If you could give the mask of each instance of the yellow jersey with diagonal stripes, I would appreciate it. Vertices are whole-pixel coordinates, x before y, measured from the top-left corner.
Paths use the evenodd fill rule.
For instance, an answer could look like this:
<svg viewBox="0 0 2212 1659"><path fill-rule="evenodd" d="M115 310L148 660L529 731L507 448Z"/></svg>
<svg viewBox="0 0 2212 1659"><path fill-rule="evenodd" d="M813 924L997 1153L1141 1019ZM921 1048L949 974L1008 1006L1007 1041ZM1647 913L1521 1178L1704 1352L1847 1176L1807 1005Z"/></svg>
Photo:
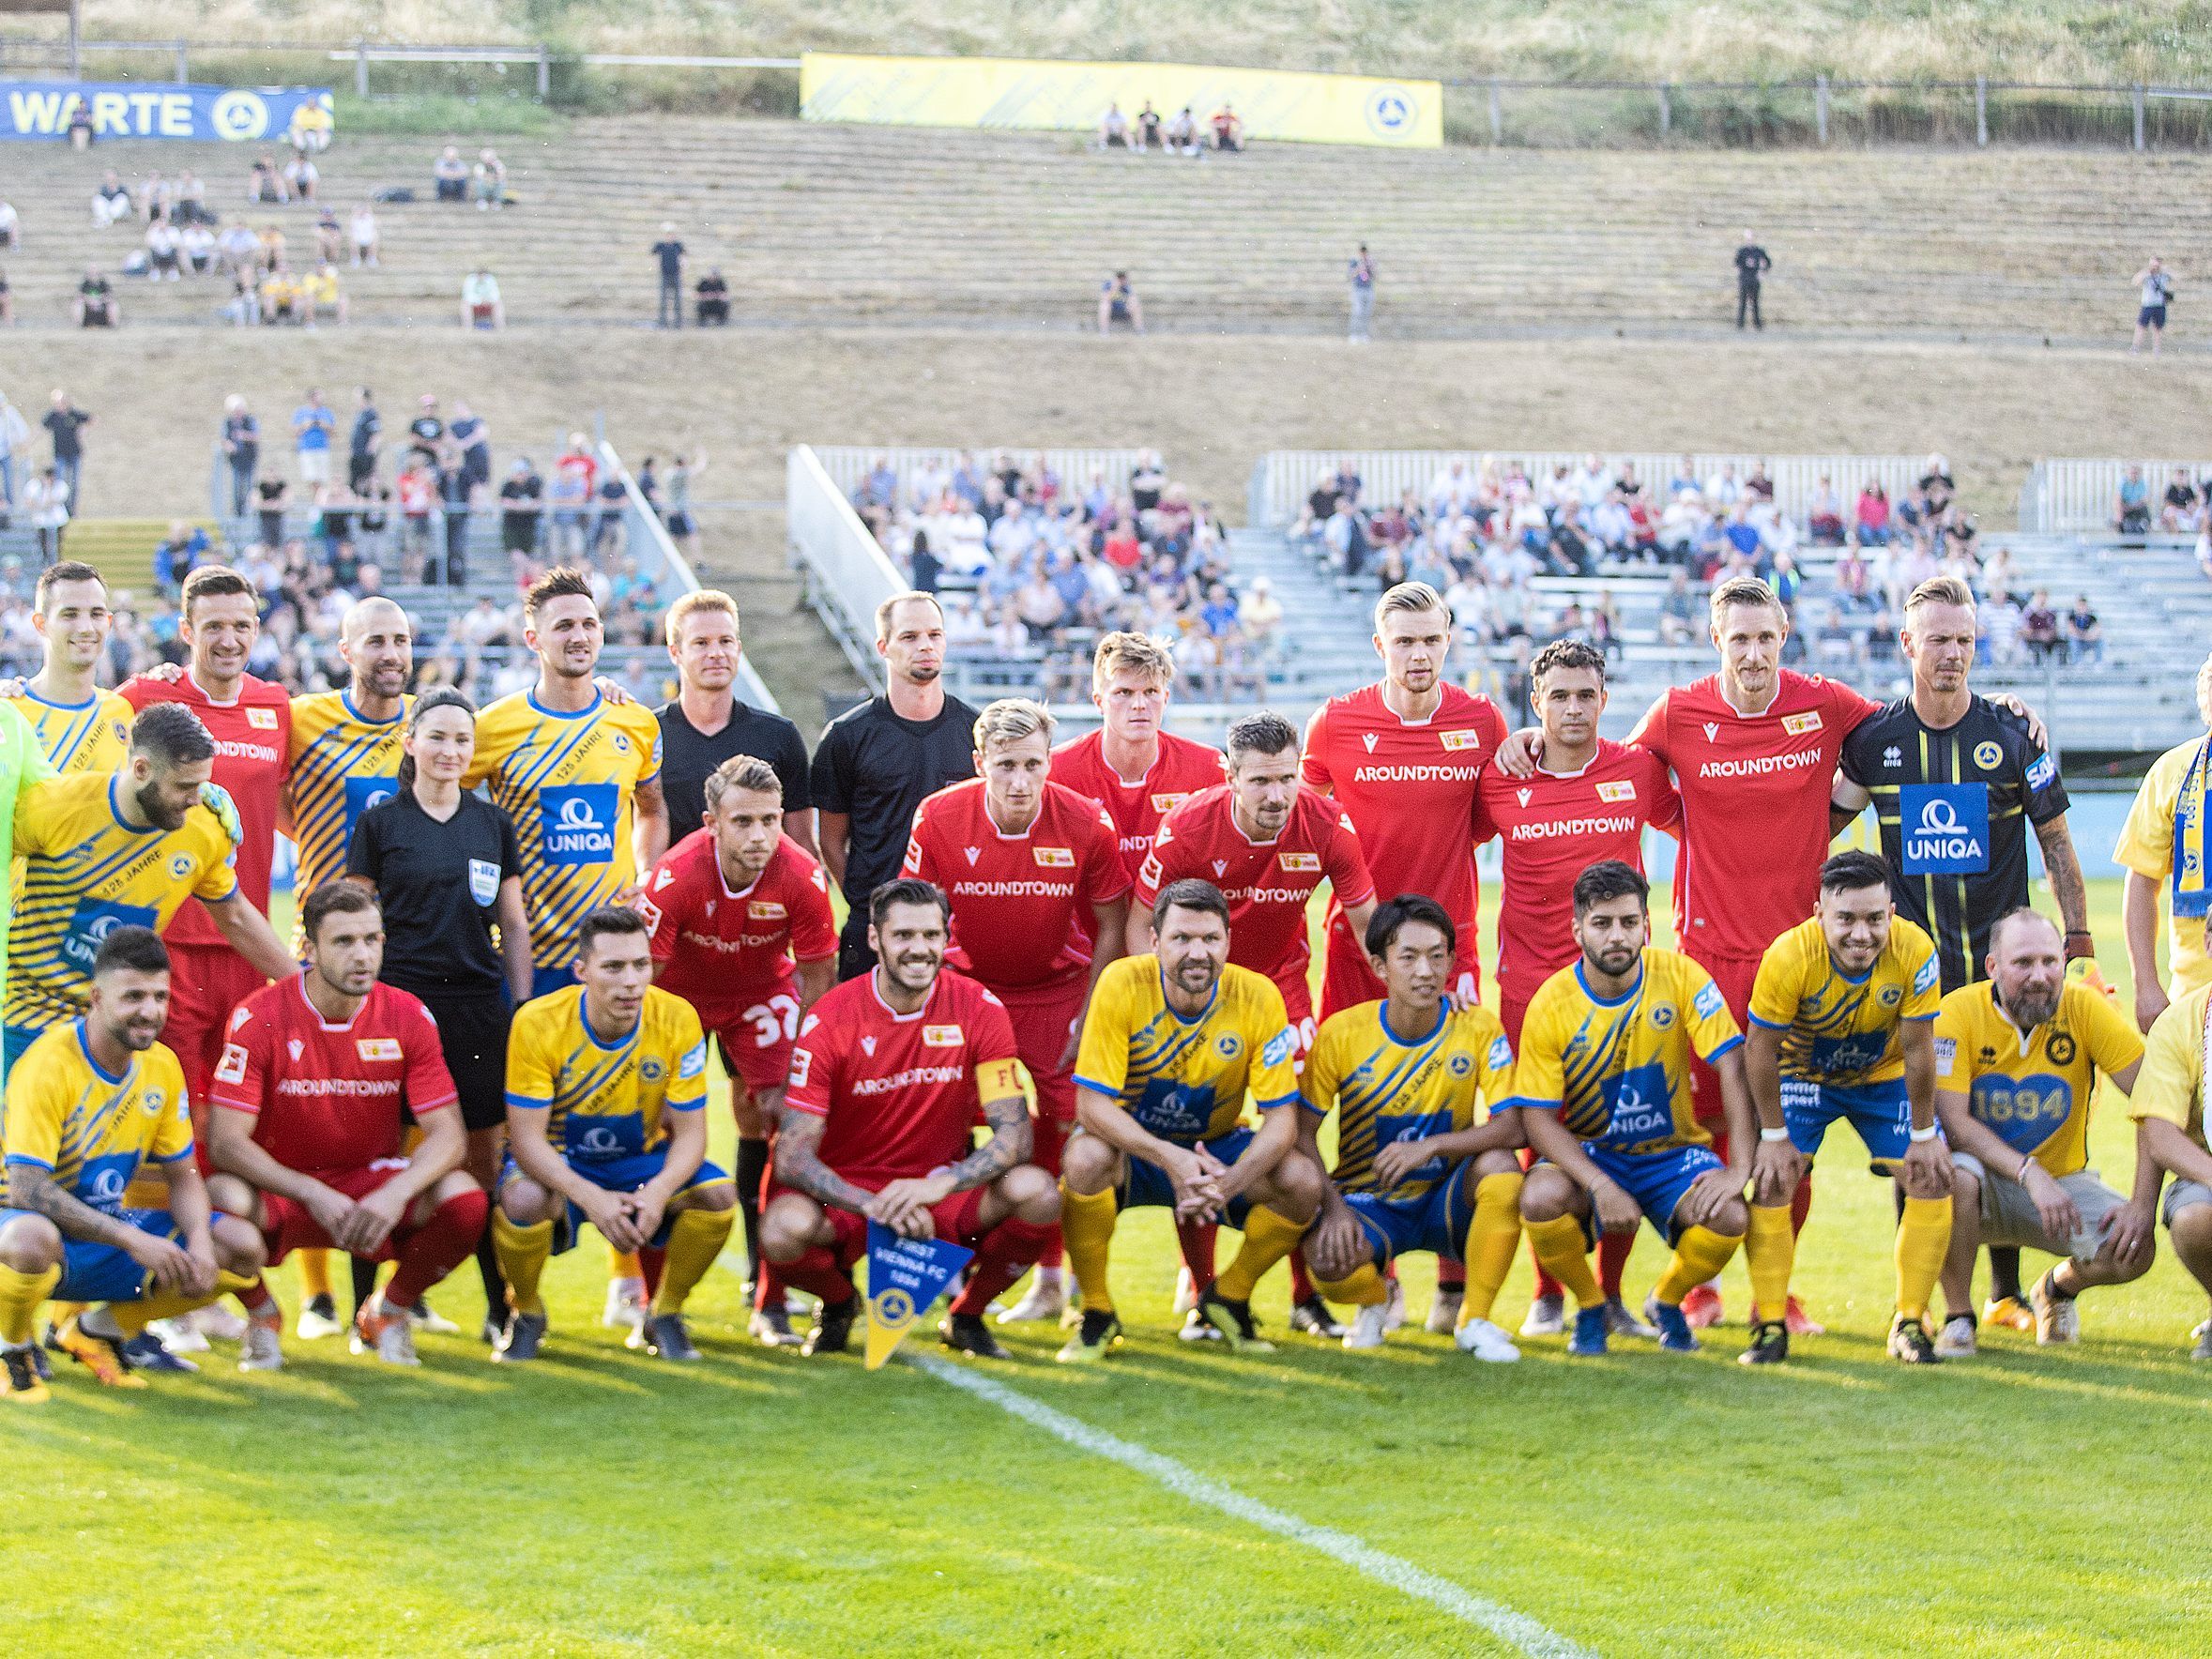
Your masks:
<svg viewBox="0 0 2212 1659"><path fill-rule="evenodd" d="M1204 1012L1187 1019L1167 1006L1156 953L1120 958L1100 974L1086 1012L1075 1076L1075 1084L1115 1100L1151 1134L1183 1145L1225 1134L1237 1124L1248 1088L1263 1111L1297 1103L1300 1095L1292 1066L1294 1043L1281 993L1265 975L1227 964Z"/></svg>
<svg viewBox="0 0 2212 1659"><path fill-rule="evenodd" d="M102 1212L115 1213L143 1162L175 1162L191 1154L193 1140L183 1073L172 1051L160 1043L132 1058L120 1075L105 1072L89 1052L82 1018L52 1026L25 1050L8 1075L0 1141L8 1173L21 1164L49 1170L60 1189Z"/></svg>
<svg viewBox="0 0 2212 1659"><path fill-rule="evenodd" d="M583 916L637 881L631 831L635 789L660 775L662 737L657 718L642 703L614 705L596 695L589 707L571 714L547 710L528 691L499 699L479 714L475 755L463 787L488 783L492 799L512 819L518 837L535 965L540 970L565 971L576 958L576 932Z"/></svg>
<svg viewBox="0 0 2212 1659"><path fill-rule="evenodd" d="M386 721L372 721L356 712L349 691L335 691L293 698L284 799L297 850L297 892L303 897L324 882L343 876L353 828L363 812L396 794L402 738L413 697L404 698L401 713Z"/></svg>
<svg viewBox="0 0 2212 1659"><path fill-rule="evenodd" d="M133 787L129 773L76 773L35 785L18 796L13 823L14 847L27 861L8 942L4 1020L8 1027L38 1030L80 1014L89 1002L91 964L107 935L121 925L164 929L189 895L218 903L236 892L236 841L209 805L194 803L181 829L169 832L126 824L117 805L120 791Z"/></svg>
<svg viewBox="0 0 2212 1659"><path fill-rule="evenodd" d="M511 1109L549 1111L548 1137L554 1148L574 1163L609 1164L658 1150L668 1138L664 1112L699 1110L705 1103L706 1048L698 1015L682 997L648 987L637 1025L625 1040L609 1044L585 1020L583 985L579 984L527 1002L515 1014L508 1046L505 1101Z"/></svg>
<svg viewBox="0 0 2212 1659"><path fill-rule="evenodd" d="M1374 1193L1373 1164L1377 1151L1385 1145L1454 1133L1474 1123L1478 1101L1495 1111L1510 1099L1513 1050L1497 1015L1478 1004L1456 1012L1442 1006L1426 1034L1403 1037L1389 1024L1386 1002L1377 999L1340 1012L1322 1023L1305 1062L1301 1089L1306 1108L1321 1118L1335 1105L1338 1113L1335 1182L1340 1191ZM1420 1201L1451 1173L1446 1160L1435 1157L1383 1195L1393 1203Z"/></svg>
<svg viewBox="0 0 2212 1659"><path fill-rule="evenodd" d="M1807 921L1779 936L1762 956L1747 1007L1752 1024L1783 1032L1779 1067L1785 1077L1845 1088L1898 1080L1905 1072L1899 1038L1900 1021L1933 1020L1942 998L1941 965L1932 936L1915 923L1899 915L1892 920L1887 945L1866 974L1854 980L1835 966L1819 918Z"/></svg>
<svg viewBox="0 0 2212 1659"><path fill-rule="evenodd" d="M129 754L130 730L136 712L116 692L100 690L84 702L73 704L55 703L27 690L23 694L8 700L31 727L41 750L59 774L84 771L110 773L122 769Z"/></svg>
<svg viewBox="0 0 2212 1659"><path fill-rule="evenodd" d="M1646 948L1635 983L1616 997L1602 998L1590 990L1581 961L1557 971L1539 990L1526 1012L1514 1077L1514 1104L1555 1112L1577 1138L1614 1152L1640 1154L1710 1144L1711 1136L1693 1116L1689 1080L1691 1057L1711 1062L1742 1043L1742 1034L1709 972L1684 954L1658 948Z"/></svg>

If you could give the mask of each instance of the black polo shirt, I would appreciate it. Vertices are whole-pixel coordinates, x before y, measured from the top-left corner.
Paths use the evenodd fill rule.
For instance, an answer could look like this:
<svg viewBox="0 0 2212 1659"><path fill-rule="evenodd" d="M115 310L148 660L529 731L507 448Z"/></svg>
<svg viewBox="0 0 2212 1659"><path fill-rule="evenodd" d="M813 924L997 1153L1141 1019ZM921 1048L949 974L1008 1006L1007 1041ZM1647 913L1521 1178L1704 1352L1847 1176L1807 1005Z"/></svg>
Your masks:
<svg viewBox="0 0 2212 1659"><path fill-rule="evenodd" d="M655 711L663 736L662 789L668 807L672 843L700 829L705 812L704 783L709 775L730 757L745 753L772 766L783 787L784 810L787 815L812 807L808 756L803 739L793 721L734 699L729 720L720 731L709 736L699 732L683 714L679 700L673 699Z"/></svg>
<svg viewBox="0 0 2212 1659"><path fill-rule="evenodd" d="M828 723L815 753L811 776L814 805L820 811L847 814L850 830L842 890L858 914L877 886L896 876L903 860L916 807L929 795L950 784L973 777L975 709L948 694L938 716L926 723L908 722L893 713L887 698L878 694Z"/></svg>
<svg viewBox="0 0 2212 1659"><path fill-rule="evenodd" d="M376 884L387 934L382 980L424 998L499 994L505 982L502 960L492 936L498 889L504 878L523 875L516 833L508 814L478 795L463 794L454 816L441 824L423 811L412 789L404 789L360 815L349 847L347 872Z"/></svg>

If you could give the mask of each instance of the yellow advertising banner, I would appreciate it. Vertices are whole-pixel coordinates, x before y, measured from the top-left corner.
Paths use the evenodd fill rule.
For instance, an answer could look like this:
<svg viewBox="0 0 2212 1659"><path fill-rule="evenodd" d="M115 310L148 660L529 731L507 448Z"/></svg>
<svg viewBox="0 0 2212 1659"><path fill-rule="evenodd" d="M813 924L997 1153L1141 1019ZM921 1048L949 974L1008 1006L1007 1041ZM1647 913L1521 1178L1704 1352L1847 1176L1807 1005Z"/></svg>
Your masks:
<svg viewBox="0 0 2212 1659"><path fill-rule="evenodd" d="M801 57L801 118L816 121L915 126L1094 130L1112 103L1133 122L1148 99L1166 120L1187 105L1201 124L1226 104L1241 118L1247 140L1437 148L1442 143L1442 87L1436 81L1403 81L1333 74L1183 65L969 58L862 56L810 52Z"/></svg>

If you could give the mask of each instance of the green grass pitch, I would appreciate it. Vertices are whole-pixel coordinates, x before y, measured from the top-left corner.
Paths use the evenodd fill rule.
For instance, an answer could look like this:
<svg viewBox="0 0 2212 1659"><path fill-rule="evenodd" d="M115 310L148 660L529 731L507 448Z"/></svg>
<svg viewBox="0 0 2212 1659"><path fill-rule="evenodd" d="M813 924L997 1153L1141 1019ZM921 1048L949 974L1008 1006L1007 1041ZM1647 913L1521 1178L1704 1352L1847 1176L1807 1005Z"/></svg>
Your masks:
<svg viewBox="0 0 2212 1659"><path fill-rule="evenodd" d="M0 1418L0 1529L12 1645L21 1652L304 1654L1512 1652L1434 1606L1056 1438L913 1367L766 1353L742 1338L737 1273L711 1275L694 1305L706 1363L678 1372L627 1352L597 1323L604 1255L592 1240L548 1275L554 1327L545 1362L520 1375L495 1370L473 1336L424 1340L422 1370L395 1375L333 1343L289 1342L282 1376L241 1377L221 1347L199 1377L109 1394L64 1364L51 1405ZM2207 1648L2201 1494L2211 1472L2212 1375L2183 1357L2204 1301L2167 1255L2138 1286L2087 1295L2079 1348L2037 1353L2029 1338L1988 1335L1978 1361L1908 1373L1881 1352L1890 1297L1889 1201L1845 1132L1823 1156L1797 1286L1830 1330L1783 1368L1751 1373L1733 1363L1747 1293L1740 1264L1726 1276L1731 1318L1689 1359L1626 1343L1603 1362L1569 1362L1559 1340L1530 1342L1518 1367L1483 1367L1411 1328L1379 1355L1352 1355L1287 1334L1281 1273L1258 1297L1278 1352L1238 1357L1172 1340L1172 1237L1158 1212L1140 1213L1120 1235L1114 1273L1131 1340L1107 1366L1076 1374L1049 1362L1060 1333L1025 1327L996 1377L1040 1402L1524 1614L1587 1652L1611 1654L2177 1654ZM2105 1113L2093 1139L2097 1165L2122 1187L2132 1164L2125 1120ZM2115 884L2096 895L2107 972L2121 979ZM480 1297L466 1268L433 1300L472 1328ZM1501 1301L1500 1322L1518 1324L1530 1282L1525 1250ZM1628 1274L1640 1296L1662 1254L1647 1232ZM1424 1257L1407 1276L1416 1324L1432 1282ZM297 1278L283 1268L275 1285L296 1312Z"/></svg>

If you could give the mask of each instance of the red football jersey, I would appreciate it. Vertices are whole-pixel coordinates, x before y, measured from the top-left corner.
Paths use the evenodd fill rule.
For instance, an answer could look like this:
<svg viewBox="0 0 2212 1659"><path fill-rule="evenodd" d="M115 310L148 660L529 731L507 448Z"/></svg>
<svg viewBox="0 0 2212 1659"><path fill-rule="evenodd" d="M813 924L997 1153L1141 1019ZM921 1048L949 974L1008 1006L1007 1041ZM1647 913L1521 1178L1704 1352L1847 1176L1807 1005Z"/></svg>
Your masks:
<svg viewBox="0 0 2212 1659"><path fill-rule="evenodd" d="M794 980L793 961L814 962L835 957L839 943L823 869L796 841L785 834L761 875L743 890L731 889L721 870L712 833L703 828L676 844L655 865L636 904L653 928L653 960L666 965L655 982L691 1003L708 1030L725 1028L764 997L789 989Z"/></svg>
<svg viewBox="0 0 2212 1659"><path fill-rule="evenodd" d="M1572 933L1574 881L1590 863L1618 859L1641 872L1641 828L1646 825L1670 830L1680 823L1680 805L1663 762L1647 752L1601 738L1595 754L1584 769L1565 775L1540 770L1531 778L1516 779L1492 767L1478 786L1473 836L1478 844L1498 835L1503 856L1497 970L1500 982L1525 981L1528 996L1550 974L1580 955Z"/></svg>
<svg viewBox="0 0 2212 1659"><path fill-rule="evenodd" d="M1016 1043L1005 1007L976 981L944 969L923 1009L912 1014L896 1014L877 993L875 971L834 987L808 1013L794 1049L786 1105L827 1119L819 1150L823 1163L845 1179L874 1190L893 1180L918 1178L967 1155L981 1108L980 1073L996 1098L1021 1091L1014 1071Z"/></svg>
<svg viewBox="0 0 2212 1659"><path fill-rule="evenodd" d="M1424 722L1404 722L1385 705L1380 683L1331 700L1313 715L1306 736L1302 774L1305 782L1335 796L1356 828L1377 890L1388 897L1408 892L1428 895L1443 906L1458 929L1457 966L1470 972L1479 966L1479 886L1473 857L1472 820L1475 788L1483 769L1506 734L1504 720L1490 700L1446 682L1439 709Z"/></svg>
<svg viewBox="0 0 2212 1659"><path fill-rule="evenodd" d="M289 695L282 686L246 675L234 700L214 704L187 670L175 682L138 675L118 688L136 711L161 701L184 703L206 723L217 743L212 780L231 794L244 831L235 862L238 885L248 901L266 914L268 909L275 839L289 750L290 719ZM228 946L199 900L188 897L162 936L179 944Z"/></svg>
<svg viewBox="0 0 2212 1659"><path fill-rule="evenodd" d="M1675 919L1680 947L1701 962L1715 958L1757 959L1777 937L1810 916L1817 896L1818 870L1830 845L1828 810L1834 774L1844 739L1877 706L1838 682L1782 670L1776 696L1764 713L1744 716L1728 705L1716 675L1664 692L1628 738L1672 768L1682 805L1682 845L1675 878Z"/></svg>
<svg viewBox="0 0 2212 1659"><path fill-rule="evenodd" d="M405 1126L402 1107L416 1118L453 1105L457 1091L445 1063L437 1026L419 998L379 982L350 1022L328 1023L306 997L304 975L297 974L254 992L234 1012L209 1092L213 1103L255 1115L254 1141L287 1168L303 1171L360 1169L379 1159L402 1156Z"/></svg>
<svg viewBox="0 0 2212 1659"><path fill-rule="evenodd" d="M1090 964L1089 930L1093 906L1118 900L1129 891L1130 878L1118 850L1115 826L1099 805L1065 786L1045 782L1038 814L1019 835L1000 831L988 814L984 783L973 778L949 786L925 799L917 810L902 873L935 882L949 896L952 917L948 965L994 987L1030 987L1079 977Z"/></svg>
<svg viewBox="0 0 2212 1659"><path fill-rule="evenodd" d="M1142 778L1133 781L1121 778L1103 755L1104 731L1096 731L1061 745L1051 753L1050 779L1102 805L1117 830L1119 848L1126 867L1135 872L1152 849L1160 820L1190 796L1224 782L1225 765L1222 755L1207 745L1163 732L1158 735L1156 758Z"/></svg>
<svg viewBox="0 0 2212 1659"><path fill-rule="evenodd" d="M1361 905L1375 896L1375 886L1352 822L1338 804L1310 787L1300 787L1288 822L1274 841L1255 843L1234 821L1232 785L1223 783L1195 796L1168 814L1137 877L1136 902L1149 907L1167 885L1187 876L1207 880L1221 889L1230 906L1230 961L1274 980L1293 1009L1307 1006L1310 951L1305 912L1311 896L1325 878L1331 883L1335 907Z"/></svg>

